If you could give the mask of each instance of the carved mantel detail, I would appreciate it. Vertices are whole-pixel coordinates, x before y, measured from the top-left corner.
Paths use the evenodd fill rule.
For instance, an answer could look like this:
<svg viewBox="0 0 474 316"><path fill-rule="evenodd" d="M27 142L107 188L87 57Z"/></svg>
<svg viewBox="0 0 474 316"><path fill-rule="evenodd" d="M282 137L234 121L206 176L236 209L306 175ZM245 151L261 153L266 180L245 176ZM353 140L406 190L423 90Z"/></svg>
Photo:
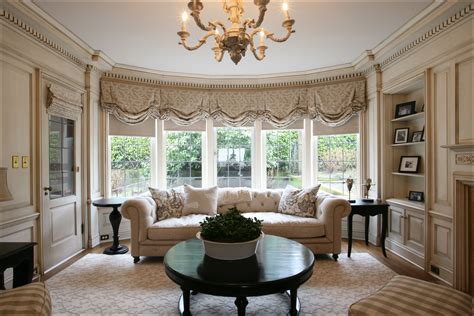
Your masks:
<svg viewBox="0 0 474 316"><path fill-rule="evenodd" d="M456 164L459 165L474 165L474 153L465 153L461 154L456 154Z"/></svg>
<svg viewBox="0 0 474 316"><path fill-rule="evenodd" d="M53 84L48 86L47 97L47 111L49 114L56 115L70 119L75 120L80 119L83 109L82 98L82 94L61 86Z"/></svg>

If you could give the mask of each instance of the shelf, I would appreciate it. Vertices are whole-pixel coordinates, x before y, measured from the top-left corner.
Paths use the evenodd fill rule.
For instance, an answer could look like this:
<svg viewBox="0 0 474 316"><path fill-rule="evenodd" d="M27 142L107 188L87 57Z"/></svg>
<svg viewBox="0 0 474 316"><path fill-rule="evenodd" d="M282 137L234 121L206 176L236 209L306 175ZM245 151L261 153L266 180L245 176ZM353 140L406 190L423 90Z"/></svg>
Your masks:
<svg viewBox="0 0 474 316"><path fill-rule="evenodd" d="M424 174L420 174L404 173L396 172L392 172L392 175L405 176L411 177L415 177L424 178Z"/></svg>
<svg viewBox="0 0 474 316"><path fill-rule="evenodd" d="M439 147L444 148L450 149L454 151L459 151L474 150L474 144L455 144L451 145L443 145Z"/></svg>
<svg viewBox="0 0 474 316"><path fill-rule="evenodd" d="M410 121L424 118L425 116L425 112L419 112L414 114L401 117L390 120L393 122L408 121Z"/></svg>
<svg viewBox="0 0 474 316"><path fill-rule="evenodd" d="M396 144L392 144L390 145L394 147L405 146L409 146L414 145L425 144L425 141L420 141L422 142L411 142Z"/></svg>
<svg viewBox="0 0 474 316"><path fill-rule="evenodd" d="M425 211L425 204L426 203L422 202L411 201L406 198L388 198L390 199L386 199L387 204L388 203L391 203L411 208L422 211Z"/></svg>

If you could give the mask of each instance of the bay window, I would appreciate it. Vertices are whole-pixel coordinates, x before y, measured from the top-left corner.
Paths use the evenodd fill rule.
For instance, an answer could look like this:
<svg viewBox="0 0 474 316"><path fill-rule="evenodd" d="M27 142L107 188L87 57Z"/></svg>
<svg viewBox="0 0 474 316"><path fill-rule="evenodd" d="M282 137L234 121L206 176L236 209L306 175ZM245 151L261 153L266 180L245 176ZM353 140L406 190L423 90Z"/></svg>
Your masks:
<svg viewBox="0 0 474 316"><path fill-rule="evenodd" d="M265 132L265 151L264 149L266 160L266 184L267 188L284 188L289 184L296 187L302 187L302 130L273 130Z"/></svg>
<svg viewBox="0 0 474 316"><path fill-rule="evenodd" d="M217 183L218 187L252 187L252 165L251 161L252 135L252 128L216 127L216 153L217 175Z"/></svg>
<svg viewBox="0 0 474 316"><path fill-rule="evenodd" d="M321 190L336 195L348 198L349 194L346 186L345 181L349 177L355 180L351 193L351 198L356 198L360 196L360 192L359 143L359 134L358 130L359 122L358 116L355 116L348 122L342 126L332 128L316 122L314 124L315 163L317 183L321 183Z"/></svg>

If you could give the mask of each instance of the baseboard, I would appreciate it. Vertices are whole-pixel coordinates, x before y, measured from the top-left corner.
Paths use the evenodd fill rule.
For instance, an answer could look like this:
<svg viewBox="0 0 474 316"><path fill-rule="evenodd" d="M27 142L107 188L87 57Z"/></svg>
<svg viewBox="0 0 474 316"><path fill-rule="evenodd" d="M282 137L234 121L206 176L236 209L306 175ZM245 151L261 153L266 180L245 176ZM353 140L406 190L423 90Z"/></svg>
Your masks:
<svg viewBox="0 0 474 316"><path fill-rule="evenodd" d="M385 242L386 246L386 249L389 250L399 256L420 268L420 269L424 270L424 266L425 262L423 256L417 253L394 241L387 238Z"/></svg>
<svg viewBox="0 0 474 316"><path fill-rule="evenodd" d="M95 247L99 245L100 245L101 241L100 240L100 235L95 235L97 236L93 236L91 240L91 248Z"/></svg>

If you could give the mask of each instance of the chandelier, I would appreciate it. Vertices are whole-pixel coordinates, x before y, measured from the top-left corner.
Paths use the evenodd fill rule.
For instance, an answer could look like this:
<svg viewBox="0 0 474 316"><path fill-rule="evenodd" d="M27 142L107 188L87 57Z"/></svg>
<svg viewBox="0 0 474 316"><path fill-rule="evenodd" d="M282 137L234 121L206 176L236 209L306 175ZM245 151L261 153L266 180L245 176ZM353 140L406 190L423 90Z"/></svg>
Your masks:
<svg viewBox="0 0 474 316"><path fill-rule="evenodd" d="M188 13L183 11L181 31L177 33L181 40L180 44L190 51L200 48L210 37L214 37L214 45L213 49L217 62L221 61L225 52L228 52L232 61L237 64L246 53L248 46L257 60L263 60L265 57L265 51L268 47L265 44L265 38L277 42L284 42L289 38L294 31L292 27L295 21L289 17L287 2L283 2L282 7L285 18L282 25L287 31L286 35L282 37L277 37L271 32L260 27L264 19L268 4L270 0L254 0L254 4L259 8L259 15L257 21L253 19L245 19L244 22L242 16L244 12L243 0L223 0L223 11L229 15L228 20L232 23L228 29L223 22L219 21L208 22L207 26L200 20L200 13L203 8L203 3L199 0L191 0L188 4L190 14L199 28L207 32L198 42L195 46L189 46L187 40L190 34L187 30L186 25L188 18ZM259 34L258 46L255 46L254 37ZM220 33L219 29L223 32Z"/></svg>

